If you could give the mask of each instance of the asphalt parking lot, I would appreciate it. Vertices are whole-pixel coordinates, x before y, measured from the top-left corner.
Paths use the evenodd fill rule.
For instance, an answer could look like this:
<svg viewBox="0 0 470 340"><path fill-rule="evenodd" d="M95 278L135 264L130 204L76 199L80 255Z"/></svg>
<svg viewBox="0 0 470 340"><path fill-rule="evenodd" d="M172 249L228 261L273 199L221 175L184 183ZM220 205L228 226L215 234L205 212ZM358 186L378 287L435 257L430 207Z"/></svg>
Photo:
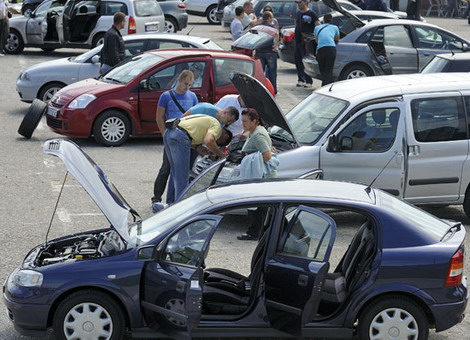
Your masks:
<svg viewBox="0 0 470 340"><path fill-rule="evenodd" d="M0 159L0 185L1 201L0 212L1 216L0 229L3 241L0 250L0 258L4 262L0 268L0 280L5 280L10 272L21 263L22 259L32 247L44 241L51 221L51 216L63 182L65 171L60 160L43 154L41 150L42 143L46 140L60 136L50 131L43 121L33 135L33 139L27 140L17 134L17 129L27 110L30 105L20 101L15 90L15 81L21 69L34 64L48 60L76 55L85 51L66 49L48 53L36 48L26 48L22 55L0 57ZM161 137L147 138L133 138L123 146L116 148L106 148L98 146L93 139L75 140L104 170L129 203L144 218L152 214L150 204L155 176L160 166L163 148ZM76 181L69 179L65 185L65 189L50 228L49 239L84 230L88 230L107 226L107 222L95 205L81 189ZM310 95L311 91L294 87L297 80L295 66L280 61L278 75L279 95L277 99L280 106L286 112L301 100ZM228 31L222 27L209 25L204 17L190 16L189 25L182 33L191 32L191 35L208 36L228 50L231 41ZM470 27L465 19L451 19L429 18L428 22L435 23L470 40ZM430 339L466 339L470 330L470 318L467 317L460 325L438 334L431 332ZM454 219L463 222L468 229L470 222L459 206L428 210L441 218ZM0 314L0 340L33 339L18 335L2 310ZM467 276L470 275L470 262L467 257L465 268ZM466 246L470 250L470 237L467 237ZM317 80L314 85L320 85Z"/></svg>

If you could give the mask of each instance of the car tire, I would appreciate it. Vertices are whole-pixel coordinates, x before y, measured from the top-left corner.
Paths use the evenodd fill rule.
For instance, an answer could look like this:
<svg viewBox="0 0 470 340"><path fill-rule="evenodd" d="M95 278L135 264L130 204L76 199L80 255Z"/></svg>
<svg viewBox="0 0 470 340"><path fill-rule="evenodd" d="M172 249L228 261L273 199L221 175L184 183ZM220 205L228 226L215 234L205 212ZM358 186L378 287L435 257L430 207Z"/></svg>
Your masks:
<svg viewBox="0 0 470 340"><path fill-rule="evenodd" d="M8 36L7 40L5 44L4 49L7 54L17 54L21 53L24 49L24 43L23 39L21 35L17 30L11 29Z"/></svg>
<svg viewBox="0 0 470 340"><path fill-rule="evenodd" d="M21 123L18 129L18 133L28 139L30 139L34 131L38 125L47 108L47 104L42 101L38 99L34 99L31 105Z"/></svg>
<svg viewBox="0 0 470 340"><path fill-rule="evenodd" d="M185 314L185 301L183 296L175 292L171 292L166 294L162 294L162 297L158 300L157 305L170 310L171 311L182 314ZM158 321L165 327L180 330L186 330L186 321L177 318L166 316L162 314L156 313L155 316Z"/></svg>
<svg viewBox="0 0 470 340"><path fill-rule="evenodd" d="M463 209L468 218L469 216L470 218L470 184L466 191L463 204Z"/></svg>
<svg viewBox="0 0 470 340"><path fill-rule="evenodd" d="M165 33L176 33L178 30L178 26L175 20L171 18L167 17L165 19Z"/></svg>
<svg viewBox="0 0 470 340"><path fill-rule="evenodd" d="M30 15L34 9L34 6L29 4L22 6L21 11L22 15L25 16L30 16Z"/></svg>
<svg viewBox="0 0 470 340"><path fill-rule="evenodd" d="M358 339L365 340L380 337L381 332L386 337L390 336L394 338L405 339L423 340L428 338L429 330L429 324L425 314L421 307L412 300L398 296L388 296L368 304L368 306L360 316L358 326ZM387 321L383 321L386 317Z"/></svg>
<svg viewBox="0 0 470 340"><path fill-rule="evenodd" d="M44 52L52 52L56 49L54 48L43 48L45 47L41 48Z"/></svg>
<svg viewBox="0 0 470 340"><path fill-rule="evenodd" d="M357 64L353 64L355 65L350 65L346 67L343 71L341 75L340 80L344 80L351 79L366 77L372 76L372 73L368 67L363 65Z"/></svg>
<svg viewBox="0 0 470 340"><path fill-rule="evenodd" d="M219 20L216 16L217 9L217 5L211 5L207 10L206 15L207 19L210 24L220 24L221 20Z"/></svg>
<svg viewBox="0 0 470 340"><path fill-rule="evenodd" d="M117 340L123 338L125 330L125 322L122 310L118 303L109 296L100 292L92 290L83 290L72 293L61 302L55 312L53 320L53 327L55 338L59 340L71 339L70 334L74 334L74 339L95 338L105 338L111 340Z"/></svg>
<svg viewBox="0 0 470 340"><path fill-rule="evenodd" d="M116 110L108 110L99 115L94 124L93 129L93 134L96 141L100 144L106 146L119 146L123 144L128 138L130 134L131 128L131 124L127 116L121 112Z"/></svg>
<svg viewBox="0 0 470 340"><path fill-rule="evenodd" d="M38 96L39 99L46 103L51 99L53 95L61 89L66 86L65 84L57 82L53 82L47 84L40 89Z"/></svg>
<svg viewBox="0 0 470 340"><path fill-rule="evenodd" d="M95 35L92 42L92 48L96 48L95 47L103 44L104 42L104 33L99 33Z"/></svg>

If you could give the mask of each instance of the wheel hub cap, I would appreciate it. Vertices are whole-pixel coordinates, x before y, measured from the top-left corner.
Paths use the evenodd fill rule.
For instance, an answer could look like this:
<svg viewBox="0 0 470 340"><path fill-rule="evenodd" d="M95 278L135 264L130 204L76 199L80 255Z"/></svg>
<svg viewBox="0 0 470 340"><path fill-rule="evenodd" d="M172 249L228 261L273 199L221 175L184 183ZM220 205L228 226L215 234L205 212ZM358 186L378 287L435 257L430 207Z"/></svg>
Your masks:
<svg viewBox="0 0 470 340"><path fill-rule="evenodd" d="M63 329L66 340L89 339L109 340L113 334L113 321L111 316L107 310L98 304L92 303L80 303L69 310L63 322Z"/></svg>
<svg viewBox="0 0 470 340"><path fill-rule="evenodd" d="M394 338L398 337L400 333L400 331L397 327L393 327L389 329L389 335Z"/></svg>
<svg viewBox="0 0 470 340"><path fill-rule="evenodd" d="M92 322L91 322L88 321L83 324L82 329L86 332L92 332L94 328L94 326Z"/></svg>
<svg viewBox="0 0 470 340"><path fill-rule="evenodd" d="M371 340L388 339L400 339L417 340L419 335L419 330L417 321L408 311L398 308L388 308L378 313L372 320L369 330L369 336Z"/></svg>

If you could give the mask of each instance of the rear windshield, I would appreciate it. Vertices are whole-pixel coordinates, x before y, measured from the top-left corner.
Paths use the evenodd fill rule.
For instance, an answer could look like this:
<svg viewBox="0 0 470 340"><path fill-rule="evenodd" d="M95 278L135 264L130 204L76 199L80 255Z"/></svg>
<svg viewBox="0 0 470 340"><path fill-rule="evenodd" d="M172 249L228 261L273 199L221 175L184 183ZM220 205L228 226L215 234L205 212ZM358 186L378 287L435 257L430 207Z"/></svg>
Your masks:
<svg viewBox="0 0 470 340"><path fill-rule="evenodd" d="M157 1L153 0L139 0L134 2L135 15L138 17L142 17L159 16L163 15L163 13L160 6Z"/></svg>
<svg viewBox="0 0 470 340"><path fill-rule="evenodd" d="M212 40L208 40L203 43L205 48L213 50L223 50L223 48L213 41Z"/></svg>
<svg viewBox="0 0 470 340"><path fill-rule="evenodd" d="M393 214L401 217L411 223L415 227L423 232L423 234L429 234L438 239L442 239L449 229L450 225L444 221L437 218L433 215L410 204L402 200L397 199L389 194L378 190L378 193L382 207L389 209L395 213Z"/></svg>

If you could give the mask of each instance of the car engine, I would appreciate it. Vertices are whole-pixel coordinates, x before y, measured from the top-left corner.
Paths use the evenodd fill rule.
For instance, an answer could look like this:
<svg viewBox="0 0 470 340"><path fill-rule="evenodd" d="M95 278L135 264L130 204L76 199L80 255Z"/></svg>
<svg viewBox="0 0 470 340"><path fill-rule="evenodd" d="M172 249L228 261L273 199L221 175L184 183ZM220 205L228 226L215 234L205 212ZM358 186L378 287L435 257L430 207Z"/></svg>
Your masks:
<svg viewBox="0 0 470 340"><path fill-rule="evenodd" d="M125 250L126 247L117 232L111 230L107 232L82 234L48 243L37 248L37 255L34 261L35 266L44 266L69 260L79 260L113 255L121 251Z"/></svg>

